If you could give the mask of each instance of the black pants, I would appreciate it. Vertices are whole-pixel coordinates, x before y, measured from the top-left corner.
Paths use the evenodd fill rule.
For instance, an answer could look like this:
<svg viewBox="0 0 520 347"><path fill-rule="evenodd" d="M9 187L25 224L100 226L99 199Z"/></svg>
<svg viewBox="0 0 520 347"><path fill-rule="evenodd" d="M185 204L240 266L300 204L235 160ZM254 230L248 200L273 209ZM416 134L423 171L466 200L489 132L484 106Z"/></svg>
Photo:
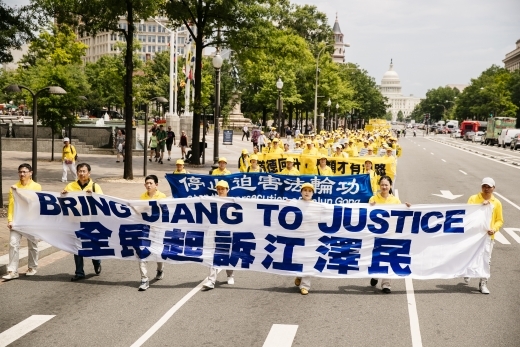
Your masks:
<svg viewBox="0 0 520 347"><path fill-rule="evenodd" d="M249 132L247 132L243 131L242 142L244 138L244 135L249 142Z"/></svg>
<svg viewBox="0 0 520 347"><path fill-rule="evenodd" d="M84 277L85 276L84 267L84 259L82 256L74 255L74 259L76 267L75 275L80 276ZM101 260L92 259L93 266L94 265L99 265L101 262Z"/></svg>

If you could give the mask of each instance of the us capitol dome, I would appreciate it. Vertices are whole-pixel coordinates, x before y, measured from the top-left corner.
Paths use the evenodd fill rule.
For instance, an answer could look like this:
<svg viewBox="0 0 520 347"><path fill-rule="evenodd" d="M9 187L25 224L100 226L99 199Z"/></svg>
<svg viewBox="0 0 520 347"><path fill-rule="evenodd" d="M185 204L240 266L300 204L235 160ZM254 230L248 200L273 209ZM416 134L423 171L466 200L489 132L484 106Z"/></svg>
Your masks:
<svg viewBox="0 0 520 347"><path fill-rule="evenodd" d="M400 110L405 118L411 115L416 105L422 100L418 97L414 97L412 93L409 97L402 94L402 89L399 76L395 70L393 70L393 63L391 59L390 68L383 76L380 87L381 94L388 98L388 104L391 106L386 110L392 112L392 121L396 121Z"/></svg>

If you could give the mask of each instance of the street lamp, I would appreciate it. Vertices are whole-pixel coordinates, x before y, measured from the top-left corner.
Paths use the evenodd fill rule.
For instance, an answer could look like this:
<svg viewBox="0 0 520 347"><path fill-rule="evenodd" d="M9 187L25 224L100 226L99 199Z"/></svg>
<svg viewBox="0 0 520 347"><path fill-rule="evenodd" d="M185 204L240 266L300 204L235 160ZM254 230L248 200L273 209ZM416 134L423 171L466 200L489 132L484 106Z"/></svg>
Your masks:
<svg viewBox="0 0 520 347"><path fill-rule="evenodd" d="M315 90L314 111L314 131L316 134L317 122L317 107L318 89L319 69L319 59L321 54L325 49L326 48L332 46L332 44L327 44L320 50L317 56L316 63L315 86Z"/></svg>
<svg viewBox="0 0 520 347"><path fill-rule="evenodd" d="M160 97L155 97L151 99L147 102L146 112L144 122L144 134L143 153L144 151L143 157L144 161L143 162L143 176L146 177L147 175L147 159L148 137L148 114L149 104L154 101L158 102L159 103L167 103L168 101L166 98L162 97L158 96Z"/></svg>
<svg viewBox="0 0 520 347"><path fill-rule="evenodd" d="M22 88L26 90L32 95L33 101L33 132L32 155L32 166L33 172L32 179L37 182L37 98L40 93L44 91L48 90L49 94L59 95L63 95L67 93L64 89L58 86L49 86L41 89L36 92L33 91L27 87L22 85L13 84L8 86L4 89L5 92L20 93Z"/></svg>
<svg viewBox="0 0 520 347"><path fill-rule="evenodd" d="M281 91L283 87L283 82L280 77L279 79L278 77L278 81L276 82L276 86L278 90L278 117L279 131L280 137L282 134L282 127L283 129L282 120L282 114L281 95Z"/></svg>
<svg viewBox="0 0 520 347"><path fill-rule="evenodd" d="M215 100L214 123L214 144L213 153L214 161L212 169L218 167L219 151L219 129L220 107L220 70L222 66L223 61L218 48L216 54L213 58L212 63L215 70Z"/></svg>
<svg viewBox="0 0 520 347"><path fill-rule="evenodd" d="M324 124L323 126L323 130L328 130L329 127L326 125L330 124L330 110L332 102L331 103L330 97L327 102L327 119Z"/></svg>

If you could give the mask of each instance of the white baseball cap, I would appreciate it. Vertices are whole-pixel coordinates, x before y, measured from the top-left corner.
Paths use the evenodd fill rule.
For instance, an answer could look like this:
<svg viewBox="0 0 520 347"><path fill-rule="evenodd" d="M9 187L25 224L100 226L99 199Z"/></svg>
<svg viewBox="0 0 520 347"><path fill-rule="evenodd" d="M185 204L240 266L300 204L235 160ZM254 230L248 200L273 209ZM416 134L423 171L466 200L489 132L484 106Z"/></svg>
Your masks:
<svg viewBox="0 0 520 347"><path fill-rule="evenodd" d="M66 136L63 140L63 142L70 142L70 139L67 137Z"/></svg>
<svg viewBox="0 0 520 347"><path fill-rule="evenodd" d="M488 177L486 177L482 180L482 184L480 185L487 185L491 187L495 187L495 182L492 178Z"/></svg>

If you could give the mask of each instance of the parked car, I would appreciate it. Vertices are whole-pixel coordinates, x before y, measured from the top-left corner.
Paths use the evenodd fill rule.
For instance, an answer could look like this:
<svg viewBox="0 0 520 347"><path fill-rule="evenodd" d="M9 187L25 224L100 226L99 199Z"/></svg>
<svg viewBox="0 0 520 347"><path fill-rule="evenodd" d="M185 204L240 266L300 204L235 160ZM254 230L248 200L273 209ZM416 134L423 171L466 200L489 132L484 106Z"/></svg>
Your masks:
<svg viewBox="0 0 520 347"><path fill-rule="evenodd" d="M484 132L480 131L479 131L475 133L472 138L472 142L482 142L483 137L485 134Z"/></svg>
<svg viewBox="0 0 520 347"><path fill-rule="evenodd" d="M516 134L512 139L510 143L510 148L511 150L515 150L519 148L520 146L520 133L518 134Z"/></svg>
<svg viewBox="0 0 520 347"><path fill-rule="evenodd" d="M470 141L475 134L475 132L471 131L466 131L463 136L463 140L466 141Z"/></svg>
<svg viewBox="0 0 520 347"><path fill-rule="evenodd" d="M453 130L450 134L450 137L455 138L460 138L462 137L461 132L459 129L455 129L457 130Z"/></svg>

